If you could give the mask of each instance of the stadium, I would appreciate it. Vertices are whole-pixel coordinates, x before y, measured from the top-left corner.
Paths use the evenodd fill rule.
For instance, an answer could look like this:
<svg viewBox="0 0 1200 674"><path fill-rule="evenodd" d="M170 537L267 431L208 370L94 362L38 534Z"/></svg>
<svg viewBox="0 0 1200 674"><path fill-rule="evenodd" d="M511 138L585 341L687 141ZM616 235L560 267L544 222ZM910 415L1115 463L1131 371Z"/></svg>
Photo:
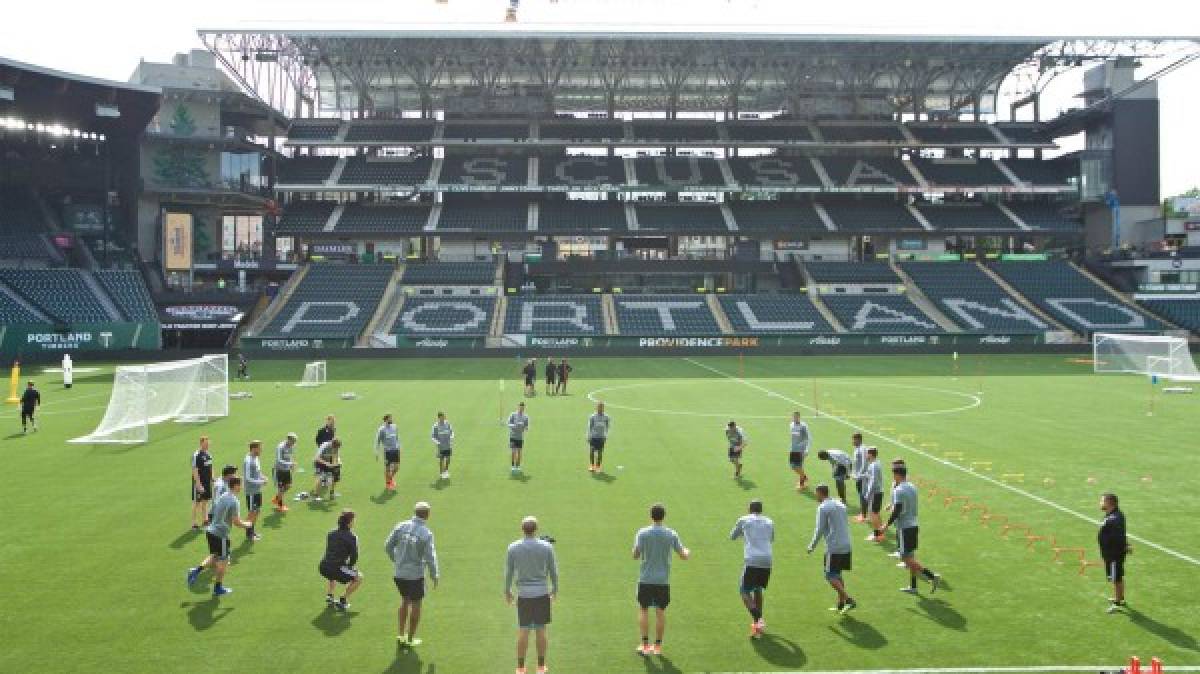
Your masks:
<svg viewBox="0 0 1200 674"><path fill-rule="evenodd" d="M964 672L1200 671L1200 535L1186 519L1195 508L1196 344L1200 337L1200 199L1163 194L1159 80L1200 60L1200 38L1131 36L842 33L778 26L525 23L514 0L494 24L192 26L198 45L166 62L142 60L122 82L0 57L0 362L10 369L7 519L0 563L9 586L0 671L182 671L221 662L253 671L523 672ZM525 555L550 555L556 572L531 579ZM1062 111L1048 93L1059 79L1080 82ZM647 548L666 524L675 547Z"/></svg>

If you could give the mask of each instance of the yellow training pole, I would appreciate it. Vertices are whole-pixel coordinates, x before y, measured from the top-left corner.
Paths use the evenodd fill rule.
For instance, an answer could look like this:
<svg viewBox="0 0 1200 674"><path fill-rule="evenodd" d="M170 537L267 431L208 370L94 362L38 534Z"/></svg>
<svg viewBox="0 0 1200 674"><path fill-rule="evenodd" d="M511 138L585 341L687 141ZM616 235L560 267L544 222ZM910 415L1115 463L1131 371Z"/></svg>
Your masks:
<svg viewBox="0 0 1200 674"><path fill-rule="evenodd" d="M10 385L10 394L5 402L8 404L16 404L20 402L18 395L19 382L20 378L20 362L15 360L11 370Z"/></svg>

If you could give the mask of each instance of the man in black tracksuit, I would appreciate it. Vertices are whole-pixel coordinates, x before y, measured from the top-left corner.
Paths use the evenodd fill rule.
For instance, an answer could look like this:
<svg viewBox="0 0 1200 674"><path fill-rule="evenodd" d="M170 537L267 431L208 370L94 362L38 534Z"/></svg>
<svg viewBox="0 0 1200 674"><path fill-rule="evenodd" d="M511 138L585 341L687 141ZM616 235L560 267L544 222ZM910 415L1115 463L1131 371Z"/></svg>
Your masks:
<svg viewBox="0 0 1200 674"><path fill-rule="evenodd" d="M36 432L38 428L35 416L37 408L41 405L41 398L40 394L36 389L33 381L29 381L26 389L20 398L22 433L27 433L28 429L28 424L32 424L33 430Z"/></svg>
<svg viewBox="0 0 1200 674"><path fill-rule="evenodd" d="M356 536L351 532L356 514L348 509L342 512L337 521L337 528L328 533L326 551L318 568L320 575L328 581L326 600L329 605L340 611L345 611L349 606L348 599L362 583L362 574L355 568L358 558L358 545ZM342 597L335 601L334 594L337 583L345 584L346 588Z"/></svg>
<svg viewBox="0 0 1200 674"><path fill-rule="evenodd" d="M315 439L316 447L319 449L324 443L332 441L336 436L335 419L333 415L328 415L324 425L317 429ZM334 496L334 489L341 478L340 469L340 463L331 470L333 484L330 487L330 496Z"/></svg>
<svg viewBox="0 0 1200 674"><path fill-rule="evenodd" d="M1098 541L1108 580L1114 585L1114 595L1107 610L1108 613L1113 613L1126 606L1124 594L1124 559L1131 549L1127 541L1125 517L1118 507L1118 497L1112 493L1102 494L1101 509L1105 514L1098 535Z"/></svg>

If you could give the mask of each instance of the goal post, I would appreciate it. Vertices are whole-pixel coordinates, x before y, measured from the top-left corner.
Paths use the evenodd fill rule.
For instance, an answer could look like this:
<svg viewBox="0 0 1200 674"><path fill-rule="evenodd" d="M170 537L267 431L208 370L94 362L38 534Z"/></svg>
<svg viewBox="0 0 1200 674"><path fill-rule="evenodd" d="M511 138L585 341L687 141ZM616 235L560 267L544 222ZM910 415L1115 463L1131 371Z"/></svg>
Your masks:
<svg viewBox="0 0 1200 674"><path fill-rule="evenodd" d="M1093 353L1094 373L1128 373L1159 377L1169 381L1200 381L1200 374L1190 352L1187 338L1164 335L1144 335L1097 333L1093 335Z"/></svg>
<svg viewBox="0 0 1200 674"><path fill-rule="evenodd" d="M192 359L137 365L117 366L109 402L101 422L91 434L69 440L73 443L145 443L148 439L149 425L171 420L194 423L228 415L228 355L216 354Z"/></svg>
<svg viewBox="0 0 1200 674"><path fill-rule="evenodd" d="M307 363L300 382L295 385L298 387L315 387L325 384L327 380L327 374L326 361L321 360Z"/></svg>

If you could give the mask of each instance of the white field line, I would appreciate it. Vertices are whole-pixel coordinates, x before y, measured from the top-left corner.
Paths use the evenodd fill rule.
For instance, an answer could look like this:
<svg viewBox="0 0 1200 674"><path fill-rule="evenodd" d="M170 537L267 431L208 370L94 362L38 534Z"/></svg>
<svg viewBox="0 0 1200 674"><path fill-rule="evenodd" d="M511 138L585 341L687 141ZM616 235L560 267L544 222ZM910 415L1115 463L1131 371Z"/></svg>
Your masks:
<svg viewBox="0 0 1200 674"><path fill-rule="evenodd" d="M892 669L810 671L800 672L722 672L713 674L1009 674L1032 673L1083 672L1126 672L1125 665L1092 665L1088 666L1074 665L1035 665L1033 666L997 666L934 668ZM1165 672L1200 672L1200 666L1162 666ZM1149 665L1144 662L1143 671L1148 671Z"/></svg>
<svg viewBox="0 0 1200 674"><path fill-rule="evenodd" d="M718 375L758 390L769 396L774 396L811 411L818 415L868 435L873 436L898 447L1008 491L1022 496L1095 525L1096 519L1083 514L1020 488L971 470L967 467L930 454L911 445L873 430L858 425L847 419L823 412L748 380L730 374L690 358L682 358L687 362ZM1128 538L1181 560L1200 566L1200 559L1193 557L1129 533Z"/></svg>

